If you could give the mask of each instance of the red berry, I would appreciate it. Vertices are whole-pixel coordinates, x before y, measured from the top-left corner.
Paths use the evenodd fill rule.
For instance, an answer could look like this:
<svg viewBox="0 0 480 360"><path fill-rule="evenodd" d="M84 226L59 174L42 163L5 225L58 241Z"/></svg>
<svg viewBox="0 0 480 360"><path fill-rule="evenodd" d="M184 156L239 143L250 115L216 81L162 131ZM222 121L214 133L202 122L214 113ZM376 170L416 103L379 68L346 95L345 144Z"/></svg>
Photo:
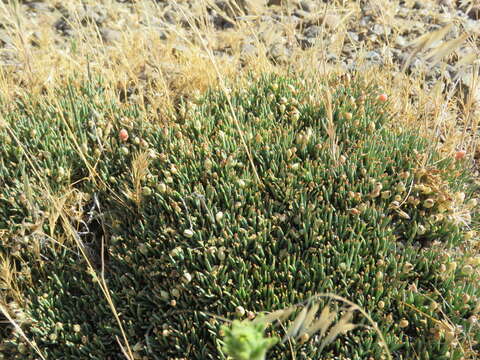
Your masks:
<svg viewBox="0 0 480 360"><path fill-rule="evenodd" d="M384 93L382 95L381 93L378 97L378 100L382 102L386 102L388 99L388 95Z"/></svg>
<svg viewBox="0 0 480 360"><path fill-rule="evenodd" d="M126 129L122 129L121 131L120 129L119 136L120 140L125 142L126 141L127 141L129 137L128 133Z"/></svg>
<svg viewBox="0 0 480 360"><path fill-rule="evenodd" d="M456 160L460 160L464 158L466 154L466 151L464 150L460 150L455 153L455 158Z"/></svg>

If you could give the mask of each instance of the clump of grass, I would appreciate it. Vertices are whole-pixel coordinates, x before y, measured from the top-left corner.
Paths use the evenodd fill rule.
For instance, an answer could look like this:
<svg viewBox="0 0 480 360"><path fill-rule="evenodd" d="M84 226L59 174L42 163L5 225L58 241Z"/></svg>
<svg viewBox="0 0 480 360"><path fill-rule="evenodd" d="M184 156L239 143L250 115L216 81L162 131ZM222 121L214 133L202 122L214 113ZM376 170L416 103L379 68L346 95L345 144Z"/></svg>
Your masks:
<svg viewBox="0 0 480 360"><path fill-rule="evenodd" d="M301 74L296 77L265 76L247 79L241 88L231 84L228 94L212 90L203 96L180 102L166 125L147 121L148 110L111 98L109 88L100 82L57 92L54 98L19 98L13 111L3 114L7 125L1 130L0 173L4 185L1 190L0 227L6 230L3 251L15 261L15 272L27 273L33 287L19 277L18 287L29 322L23 329L26 338L36 342L46 358L105 358L131 352L128 357L210 359L223 358L217 347L220 322L208 314L227 316L242 307L246 316L286 308L320 293L335 293L356 302L376 321L393 356L408 358L427 353L430 358L456 358L477 351L478 332L473 331L479 292L473 280L479 266L456 257L452 250L471 237L476 226L472 185L461 160L440 157L418 134L393 127L388 104L379 100L380 89L363 81L357 73L352 79L325 78L320 82L302 80ZM356 329L325 346L320 357L380 358L384 352L377 334ZM31 350L13 328L4 328L3 347L19 358ZM300 358L319 359L319 340L314 338L292 345ZM81 242L110 260L99 270L82 261ZM283 359L288 342L271 348L270 359ZM29 231L23 224L41 224L40 229ZM352 323L362 326L365 320L353 315ZM128 139L118 137L121 129L128 130Z"/></svg>

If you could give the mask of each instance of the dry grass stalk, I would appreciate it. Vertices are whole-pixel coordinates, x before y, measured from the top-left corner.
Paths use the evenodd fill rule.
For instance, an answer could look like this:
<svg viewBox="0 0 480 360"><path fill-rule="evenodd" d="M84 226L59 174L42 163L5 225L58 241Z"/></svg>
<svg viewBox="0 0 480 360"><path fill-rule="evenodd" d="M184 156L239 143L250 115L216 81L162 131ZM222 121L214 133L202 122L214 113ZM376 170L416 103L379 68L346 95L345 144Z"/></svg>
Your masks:
<svg viewBox="0 0 480 360"><path fill-rule="evenodd" d="M452 22L446 26L440 29L430 33L425 34L421 36L415 40L409 45L414 48L412 52L405 63L402 71L405 72L414 57L419 53L428 49L435 43L443 38L451 29L453 25Z"/></svg>
<svg viewBox="0 0 480 360"><path fill-rule="evenodd" d="M35 342L30 341L24 332L15 320L11 317L7 308L2 304L0 304L0 313L1 313L6 317L9 322L14 328L19 335L28 343L30 347L32 347L37 354L42 360L46 360L46 359L41 351L38 347Z"/></svg>
<svg viewBox="0 0 480 360"><path fill-rule="evenodd" d="M330 147L333 159L335 164L337 164L339 160L338 142L336 134L336 128L334 122L333 115L333 111L332 96L329 90L327 88L325 91L325 100L326 104L325 105L327 114L327 120L326 131L329 138Z"/></svg>
<svg viewBox="0 0 480 360"><path fill-rule="evenodd" d="M143 198L142 189L142 183L145 179L148 174L148 169L151 161L149 151L144 150L136 153L133 158L131 168L131 173L133 185L133 190L129 189L125 189L124 194L136 204L137 208L139 208L141 204Z"/></svg>

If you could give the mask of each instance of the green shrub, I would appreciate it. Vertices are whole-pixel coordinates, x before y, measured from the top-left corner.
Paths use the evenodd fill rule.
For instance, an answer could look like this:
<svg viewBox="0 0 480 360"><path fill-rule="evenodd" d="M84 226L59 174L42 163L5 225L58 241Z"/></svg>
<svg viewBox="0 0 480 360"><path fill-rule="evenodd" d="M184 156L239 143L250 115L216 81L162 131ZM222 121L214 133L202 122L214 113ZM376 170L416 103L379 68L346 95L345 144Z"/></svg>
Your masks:
<svg viewBox="0 0 480 360"><path fill-rule="evenodd" d="M379 325L395 358L459 359L463 350L439 324L447 319L464 328L453 337L461 343L480 340L480 334L471 335L469 318L474 312L479 291L461 265L454 269L443 250L460 245L465 236L473 201L468 201L474 190L460 164L434 154L421 163L429 143L416 134L394 128L385 103L377 101L378 89L355 82L322 84L332 91L331 124L326 100L310 96L315 92L307 82L268 75L231 94L231 102L251 156L250 160L224 94L212 91L195 103L181 103L172 124L149 123L147 114L135 107L107 101L99 84L57 93L58 104L21 100L5 117L25 151L5 129L0 132L0 140L7 145L0 148L0 227L10 230L3 244L5 251L17 258L17 268L33 286L19 280L31 324L25 326L26 334L35 341L48 359L94 359L123 358L114 336L120 337L118 326L105 299L67 233L65 220L45 221L43 231L64 242L64 247L29 231L18 237L23 222L34 223L43 216L54 218L53 200L44 194L43 180L58 200L63 195L68 221L80 231L85 231L85 222L93 234L78 236L97 250L100 236L106 235L108 259L105 277L133 350L148 359L224 359L217 335L222 322L210 314L231 317L239 305L254 313L288 307L320 292L336 293L363 307ZM314 338L297 348L297 359L379 358L383 352L375 332L357 329L319 352ZM289 359L287 344L275 346L268 354L269 359ZM29 355L19 337L11 337L2 344L9 351L19 350ZM88 218L96 195L103 220ZM121 128L127 128L130 138L123 145L117 135ZM19 353L16 358L34 358ZM459 191L467 194L465 203ZM40 169L36 176L31 166ZM96 170L98 179L89 175Z"/></svg>

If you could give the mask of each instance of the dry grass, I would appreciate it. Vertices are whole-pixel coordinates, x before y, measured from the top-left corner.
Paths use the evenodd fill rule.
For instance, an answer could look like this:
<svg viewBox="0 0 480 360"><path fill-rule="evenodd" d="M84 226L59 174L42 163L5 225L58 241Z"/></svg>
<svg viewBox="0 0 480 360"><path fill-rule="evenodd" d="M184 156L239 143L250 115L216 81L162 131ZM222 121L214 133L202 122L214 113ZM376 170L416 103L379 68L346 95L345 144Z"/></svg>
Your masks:
<svg viewBox="0 0 480 360"><path fill-rule="evenodd" d="M79 83L92 76L100 76L113 86L108 90L112 98L125 98L125 94L132 93L126 101L137 103L147 110L151 124L167 124L176 110L179 98L193 99L210 87L220 88L228 95L228 83L245 81L247 74L302 72L314 82L326 75L345 73L340 66L326 62L326 52L340 55L346 39L348 24L358 20L362 10L359 1L335 1L321 7L312 15L325 32L333 33L332 41L328 43L321 41L306 51L295 45L287 62L272 62L268 56L268 44L274 43L282 36L272 28L261 24L257 18L266 11L262 1L228 1L229 6L220 9L210 0L199 1L197 5L205 15L207 6L213 8L236 26L231 30L217 31L205 20L183 12L184 22L189 24L190 30L168 24L157 25L162 10L155 2L146 0L134 1L129 5L131 12L127 12L125 6L112 1L102 1L107 7L107 15L116 25L120 35L118 40L111 42L102 37L100 29L93 22L88 26L83 25L81 12L83 1L71 0L63 4L72 15L67 21L74 35L70 37L61 37L51 25L59 18L50 12L29 16L25 4L14 1L0 3L0 16L12 41L11 46L0 51L4 64L0 69L0 95L7 105L23 94L43 94L45 101L53 102L55 98L54 90L72 80ZM399 72L392 64L379 71L374 68L365 70L363 78L382 84L385 92L389 93L393 111L399 114L396 126L405 127L413 126L434 140L431 144L450 157L459 148L465 149L472 160L478 148L479 105L474 92L464 88L460 82L439 81L431 91L425 88L425 78L430 68L426 66L423 73L408 75L404 72L413 57L422 54L431 65L440 64L448 57L456 57L459 77L472 65L475 69L469 89L478 88L478 39L468 32L453 40L441 42L452 26L448 25L438 30L419 37L409 48L412 56L405 64L403 72ZM405 27L394 18L395 3L390 1L371 1L373 14L379 18L382 24L393 24L392 35L385 40L387 45ZM142 196L141 182L148 170L148 153L140 153L132 165L133 189L127 191L139 207ZM21 295L15 284L15 273L8 258L0 257L1 284L21 305ZM64 226L69 223L66 215L68 200L64 198L54 198L46 188L52 206L47 221L54 225L62 218ZM116 312L104 279L101 275L97 281L110 305L124 337L122 345L127 358L134 359L122 326L120 315ZM241 53L240 42L251 36L259 53L255 57L245 58ZM1 310L13 325L19 321L13 317L4 298L0 298ZM338 158L331 112L328 117L332 151ZM294 34L300 30L286 23L282 29L294 46ZM232 107L232 119L247 153L249 149ZM101 182L93 164L83 158L93 180ZM69 244L77 244L84 257L88 260L72 228ZM52 233L47 235L53 243L64 247L67 239L55 239ZM286 14L291 13L293 7L289 1L283 1L281 6ZM466 41L472 51L466 55L457 51ZM311 323L316 310L305 314L302 324ZM339 20L333 28L328 26L328 16L338 16ZM229 57L215 55L215 50L229 49ZM168 40L160 40L159 30L170 33ZM53 6L58 2L51 0L44 3ZM327 89L327 104L332 102ZM321 98L325 94L319 93L311 96ZM78 151L82 153L81 144L76 144ZM92 272L96 274L92 264L88 262ZM43 358L40 350L36 348L38 355ZM24 336L20 328L16 327L20 334ZM172 1L171 7L179 5ZM329 315L322 312L321 318Z"/></svg>

